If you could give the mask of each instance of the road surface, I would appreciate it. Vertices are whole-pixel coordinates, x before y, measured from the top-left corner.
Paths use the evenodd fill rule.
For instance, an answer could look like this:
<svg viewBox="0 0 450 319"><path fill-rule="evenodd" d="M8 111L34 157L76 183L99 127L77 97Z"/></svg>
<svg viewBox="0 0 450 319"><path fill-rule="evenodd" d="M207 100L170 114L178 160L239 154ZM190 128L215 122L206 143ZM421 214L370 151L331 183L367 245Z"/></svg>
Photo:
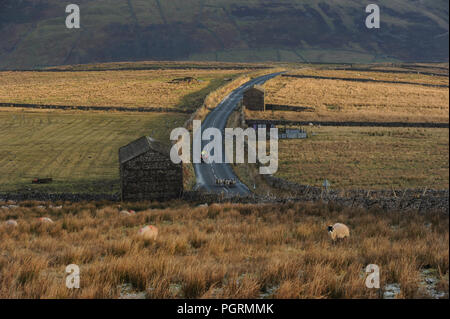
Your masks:
<svg viewBox="0 0 450 319"><path fill-rule="evenodd" d="M193 164L194 166L197 182L196 189L212 193L222 193L227 196L245 196L250 194L251 192L246 185L239 181L230 165L223 160L222 163L205 163ZM236 89L230 94L212 111L208 115L202 123L202 132L208 128L214 127L224 132L227 121L229 117L235 109L242 98L245 91L253 85L259 85L264 83L270 79L279 75L283 72L265 75L254 79L248 82ZM216 179L235 179L237 183L233 186L228 186L216 185ZM202 148L209 143L209 141L202 141ZM223 150L223 158L225 155L225 150Z"/></svg>

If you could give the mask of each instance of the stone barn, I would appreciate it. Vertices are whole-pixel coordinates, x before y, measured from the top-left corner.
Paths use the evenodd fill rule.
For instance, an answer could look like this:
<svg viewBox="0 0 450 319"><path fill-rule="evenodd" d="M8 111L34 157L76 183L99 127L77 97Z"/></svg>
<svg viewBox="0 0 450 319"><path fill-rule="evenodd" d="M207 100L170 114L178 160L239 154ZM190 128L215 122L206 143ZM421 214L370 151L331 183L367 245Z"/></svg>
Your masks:
<svg viewBox="0 0 450 319"><path fill-rule="evenodd" d="M162 201L180 197L182 195L183 187L182 165L173 163L170 158L170 148L155 140L149 137L143 137L119 149L120 179L121 177L121 200L126 201L155 200Z"/></svg>
<svg viewBox="0 0 450 319"><path fill-rule="evenodd" d="M243 103L244 107L250 110L263 111L265 111L265 89L261 86L255 85L244 92L243 97Z"/></svg>

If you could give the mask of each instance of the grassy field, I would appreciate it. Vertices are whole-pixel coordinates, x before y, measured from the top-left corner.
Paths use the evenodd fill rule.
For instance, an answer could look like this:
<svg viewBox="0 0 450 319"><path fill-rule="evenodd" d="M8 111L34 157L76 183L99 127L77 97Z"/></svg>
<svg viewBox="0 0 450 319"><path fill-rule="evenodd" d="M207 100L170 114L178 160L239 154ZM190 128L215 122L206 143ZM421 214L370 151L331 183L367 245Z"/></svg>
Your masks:
<svg viewBox="0 0 450 319"><path fill-rule="evenodd" d="M0 192L23 190L87 193L112 193L118 191L119 184L118 161L118 148L144 135L149 135L161 141L169 142L169 135L172 128L182 126L187 118L186 114L168 113L134 114L126 113L62 112L50 111L22 111L3 108L0 112ZM31 180L37 177L53 177L54 183L46 185L32 185Z"/></svg>
<svg viewBox="0 0 450 319"><path fill-rule="evenodd" d="M448 129L384 128L315 127L307 129L311 133L317 134L305 140L281 140L279 144L279 169L276 176L302 184L321 186L326 177L330 182L333 189L379 189L428 187L437 189L449 187L449 136Z"/></svg>
<svg viewBox="0 0 450 319"><path fill-rule="evenodd" d="M372 70L379 70L402 71L412 71L418 73L426 72L444 75L448 76L449 72L449 63L382 63L378 64L365 64L367 65L361 64L359 65L353 63L352 68L359 69L357 68L364 69L369 68Z"/></svg>
<svg viewBox="0 0 450 319"><path fill-rule="evenodd" d="M380 298L390 290L388 285L397 284L401 286L397 298L413 298L448 297L449 277L449 214L431 213L427 214L368 211L356 209L344 209L331 205L294 203L279 205L214 204L208 207L198 207L175 201L168 205L143 203L125 206L137 211L137 215L120 217L118 204L77 204L63 203L62 210L37 208L33 202L23 203L24 207L8 210L0 216L0 298L132 298L138 296L142 298ZM336 222L346 223L350 228L350 240L333 245L327 235L326 226ZM381 290L365 288L365 270L368 263L380 266ZM65 267L70 264L77 264L80 268L80 289L67 289ZM146 224L152 224L159 228L159 236L155 242L142 239L137 235L138 229ZM18 228L9 228L2 223L9 217L18 221ZM54 224L41 224L37 218L46 215L54 220Z"/></svg>
<svg viewBox="0 0 450 319"><path fill-rule="evenodd" d="M289 77L278 77L265 83L267 103L287 105L314 107L314 112L262 112L246 111L246 117L250 119L280 119L298 121L343 121L386 122L449 122L449 89L415 85L353 82L338 80L287 78ZM400 81L421 83L448 84L448 78L411 74L399 74L367 72L318 70L303 70L296 73L324 76L330 76L348 78L370 78L390 81L396 79Z"/></svg>
<svg viewBox="0 0 450 319"><path fill-rule="evenodd" d="M449 85L449 78L445 76L436 76L419 74L409 73L400 73L408 70L404 69L398 69L399 73L382 72L359 71L350 69L346 70L319 70L312 68L306 68L287 73L287 75L319 76L324 77L346 78L363 80L365 79L379 81L390 81L407 82L421 84L444 85Z"/></svg>
<svg viewBox="0 0 450 319"><path fill-rule="evenodd" d="M194 110L202 104L207 94L224 84L226 79L232 78L249 70L203 70L187 69L181 70L95 71L87 72L0 72L0 102L81 106L114 106L137 107L157 107L170 108L174 107ZM183 81L176 83L171 83L172 80L191 76L199 80L195 83Z"/></svg>

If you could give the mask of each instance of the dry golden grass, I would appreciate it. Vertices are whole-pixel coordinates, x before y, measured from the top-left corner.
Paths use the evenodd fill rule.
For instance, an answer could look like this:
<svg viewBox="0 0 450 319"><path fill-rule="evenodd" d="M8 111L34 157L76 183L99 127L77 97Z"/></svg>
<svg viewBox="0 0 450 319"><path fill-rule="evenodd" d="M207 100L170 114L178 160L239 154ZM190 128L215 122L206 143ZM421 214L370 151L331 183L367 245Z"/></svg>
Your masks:
<svg viewBox="0 0 450 319"><path fill-rule="evenodd" d="M298 121L336 121L340 122L349 121L378 122L449 122L449 89L415 85L353 82L337 80L305 79L282 77L278 77L265 83L267 103L286 105L294 105L312 107L316 111L299 113L293 112L260 112L246 111L246 117L250 119L280 119ZM302 72L310 72L325 75L329 73L343 77L354 77L354 71L307 70ZM425 80L422 75L401 74L399 78L407 77L409 82L414 76L418 82ZM390 77L398 75L373 73L372 77ZM443 79L440 77L430 77L429 81Z"/></svg>
<svg viewBox="0 0 450 319"><path fill-rule="evenodd" d="M428 269L438 280L437 289L445 292L448 299L449 247L449 220L447 214L432 213L426 214L372 211L345 209L333 205L292 203L280 205L270 204L214 204L208 207L197 207L181 202L173 202L169 205L142 203L125 206L139 212L133 216L120 217L118 204L96 203L75 204L65 203L61 210L36 208L37 203L27 202L24 207L3 211L0 216L0 298L119 298L122 284L131 285L134 292L144 292L148 298L380 298L379 291L365 288L365 266L376 263L381 269L381 286L391 283L401 284L400 298L429 297L421 282L423 269ZM332 245L326 231L326 226L337 221L348 224L352 234L348 241ZM76 263L80 268L81 289L68 289L65 285L65 266ZM159 236L155 243L136 236L138 228L148 223L159 227ZM16 228L4 227L3 222L10 218L16 219L20 225ZM43 225L36 219L41 216L50 216L56 223Z"/></svg>
<svg viewBox="0 0 450 319"><path fill-rule="evenodd" d="M166 108L175 107L182 107L194 109L200 105L190 105L203 100L209 91L216 89L222 83L223 79L245 72L246 70L187 70L180 70L101 71L83 72L0 72L0 102L39 104L86 106L162 107ZM194 77L202 81L196 83L168 83L174 78Z"/></svg>
<svg viewBox="0 0 450 319"><path fill-rule="evenodd" d="M308 129L309 133L316 133L317 135L304 140L280 140L279 147L279 168L276 176L302 184L321 186L326 177L331 183L333 189L372 189L411 188L426 187L438 189L449 189L449 140L448 129L390 128L338 127L316 127Z"/></svg>

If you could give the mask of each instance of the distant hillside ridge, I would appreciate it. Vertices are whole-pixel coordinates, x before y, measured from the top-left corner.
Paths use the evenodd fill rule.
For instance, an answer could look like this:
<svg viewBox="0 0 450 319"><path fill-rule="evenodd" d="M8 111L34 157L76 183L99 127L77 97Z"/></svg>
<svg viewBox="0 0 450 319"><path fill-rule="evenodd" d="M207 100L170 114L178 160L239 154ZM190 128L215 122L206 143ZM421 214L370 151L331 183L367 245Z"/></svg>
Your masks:
<svg viewBox="0 0 450 319"><path fill-rule="evenodd" d="M380 8L380 29L369 29L365 26L367 1L289 0L275 2L270 0L110 0L100 1L78 0L73 2L79 5L81 12L81 29L67 29L65 25L67 14L65 10L66 2L55 0L1 0L0 7L0 69L37 69L51 66L120 61L173 60L241 62L262 62L267 61L357 63L386 62L448 62L449 48L449 2L445 0L389 0L376 1Z"/></svg>

